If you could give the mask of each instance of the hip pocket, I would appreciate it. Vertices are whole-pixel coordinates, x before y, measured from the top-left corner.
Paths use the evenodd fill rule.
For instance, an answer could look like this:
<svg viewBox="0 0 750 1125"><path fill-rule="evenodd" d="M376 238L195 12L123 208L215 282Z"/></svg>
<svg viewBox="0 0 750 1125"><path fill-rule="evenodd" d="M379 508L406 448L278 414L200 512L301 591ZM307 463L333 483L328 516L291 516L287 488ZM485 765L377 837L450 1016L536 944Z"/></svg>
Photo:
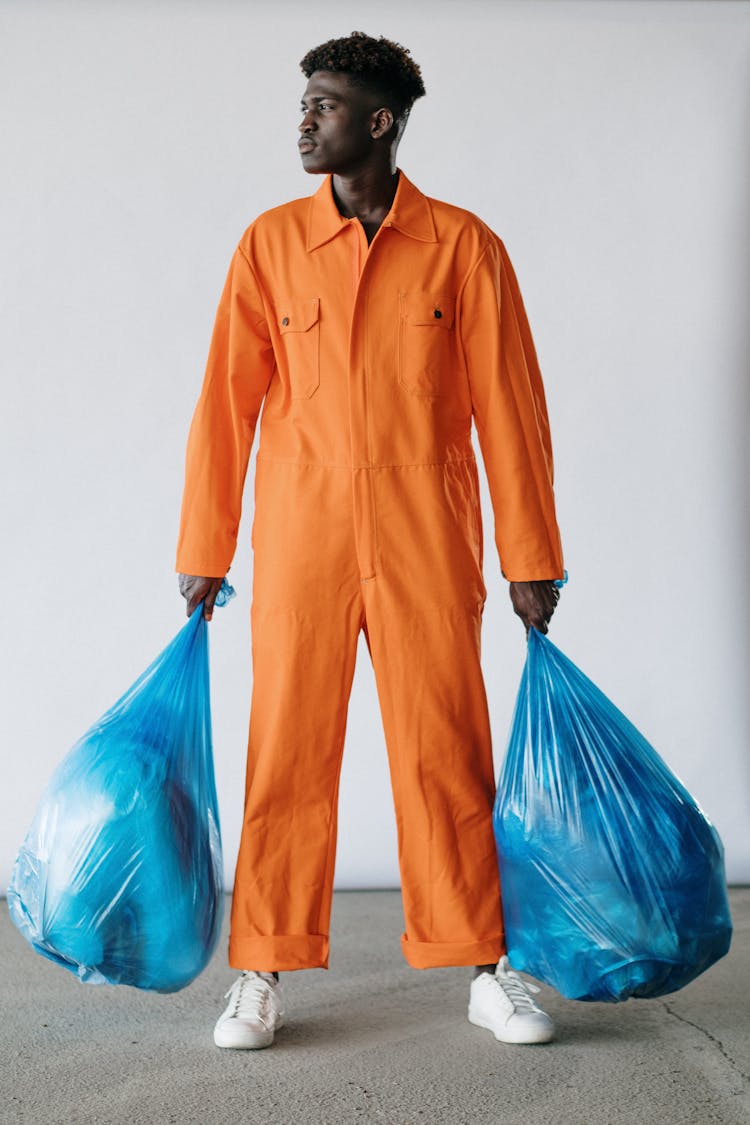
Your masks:
<svg viewBox="0 0 750 1125"><path fill-rule="evenodd" d="M455 297L421 291L400 294L400 308L398 374L400 384L412 394L433 397L447 393L451 369L455 363L455 338L454 327Z"/></svg>

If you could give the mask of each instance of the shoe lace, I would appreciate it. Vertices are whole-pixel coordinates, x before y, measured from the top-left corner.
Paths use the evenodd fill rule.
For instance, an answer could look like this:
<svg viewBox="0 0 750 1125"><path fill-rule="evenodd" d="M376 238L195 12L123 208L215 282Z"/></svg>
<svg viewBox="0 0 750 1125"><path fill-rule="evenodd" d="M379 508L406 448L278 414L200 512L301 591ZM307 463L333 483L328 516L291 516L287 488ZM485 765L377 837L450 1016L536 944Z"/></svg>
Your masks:
<svg viewBox="0 0 750 1125"><path fill-rule="evenodd" d="M269 984L254 972L244 972L226 993L224 998L233 999L232 1019L236 1017L258 1020L265 1024L264 1016L268 1015L269 995Z"/></svg>
<svg viewBox="0 0 750 1125"><path fill-rule="evenodd" d="M503 958L497 966L495 981L515 1008L528 1011L538 1011L537 1005L530 994L535 994L541 991L538 987L525 981L515 972L508 967L507 959Z"/></svg>

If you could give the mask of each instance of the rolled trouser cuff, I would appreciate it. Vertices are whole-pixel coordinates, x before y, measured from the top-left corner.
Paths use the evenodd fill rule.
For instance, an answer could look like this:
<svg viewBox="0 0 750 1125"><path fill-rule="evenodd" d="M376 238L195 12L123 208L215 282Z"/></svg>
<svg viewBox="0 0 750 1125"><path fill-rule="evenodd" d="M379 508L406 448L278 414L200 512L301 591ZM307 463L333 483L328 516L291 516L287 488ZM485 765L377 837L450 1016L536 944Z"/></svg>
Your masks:
<svg viewBox="0 0 750 1125"><path fill-rule="evenodd" d="M411 942L404 933L401 937L401 945L403 956L411 967L418 969L459 966L471 966L495 963L506 953L505 939L503 934L477 941L461 942Z"/></svg>
<svg viewBox="0 0 750 1125"><path fill-rule="evenodd" d="M232 932L229 943L229 963L231 967L240 970L253 969L257 971L288 971L310 968L328 968L329 948L329 936L315 934L263 936L239 934Z"/></svg>

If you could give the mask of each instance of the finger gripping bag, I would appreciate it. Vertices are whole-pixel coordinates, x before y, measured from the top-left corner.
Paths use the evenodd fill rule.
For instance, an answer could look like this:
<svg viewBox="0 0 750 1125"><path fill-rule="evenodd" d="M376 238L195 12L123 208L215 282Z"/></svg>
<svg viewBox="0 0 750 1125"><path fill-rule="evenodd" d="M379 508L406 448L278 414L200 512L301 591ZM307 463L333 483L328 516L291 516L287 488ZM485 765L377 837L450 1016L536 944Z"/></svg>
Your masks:
<svg viewBox="0 0 750 1125"><path fill-rule="evenodd" d="M12 872L7 901L13 922L36 951L72 971L83 982L123 984L170 993L185 986L205 967L216 945L223 908L222 852L212 756L207 629L202 603L179 633L114 706L77 743L59 765L43 795ZM223 604L234 592L226 584L216 604Z"/></svg>
<svg viewBox="0 0 750 1125"><path fill-rule="evenodd" d="M569 999L619 1002L630 997L656 997L680 989L728 952L731 930L721 840L704 813L648 742L590 680L547 639L532 628L507 751L500 775L493 816L501 877L509 960L516 967L551 985Z"/></svg>

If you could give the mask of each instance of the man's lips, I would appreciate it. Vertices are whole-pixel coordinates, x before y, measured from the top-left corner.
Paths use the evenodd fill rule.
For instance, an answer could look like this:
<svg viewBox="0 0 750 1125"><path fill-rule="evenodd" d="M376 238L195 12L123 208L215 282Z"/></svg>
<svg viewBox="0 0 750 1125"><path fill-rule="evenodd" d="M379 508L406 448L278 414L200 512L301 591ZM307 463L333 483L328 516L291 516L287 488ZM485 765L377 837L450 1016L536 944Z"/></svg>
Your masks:
<svg viewBox="0 0 750 1125"><path fill-rule="evenodd" d="M301 138L298 142L298 150L303 151L316 147L314 142L308 138L304 137L306 138Z"/></svg>

